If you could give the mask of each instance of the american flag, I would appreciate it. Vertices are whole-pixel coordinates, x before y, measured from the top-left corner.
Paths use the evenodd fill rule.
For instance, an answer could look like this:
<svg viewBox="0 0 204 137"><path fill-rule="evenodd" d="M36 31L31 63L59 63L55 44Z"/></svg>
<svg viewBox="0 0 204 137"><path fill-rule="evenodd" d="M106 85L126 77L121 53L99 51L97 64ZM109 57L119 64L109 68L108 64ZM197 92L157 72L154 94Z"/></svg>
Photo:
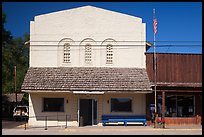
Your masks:
<svg viewBox="0 0 204 137"><path fill-rule="evenodd" d="M154 34L158 33L157 32L157 21L155 17L153 21L154 25L153 23L154 30Z"/></svg>

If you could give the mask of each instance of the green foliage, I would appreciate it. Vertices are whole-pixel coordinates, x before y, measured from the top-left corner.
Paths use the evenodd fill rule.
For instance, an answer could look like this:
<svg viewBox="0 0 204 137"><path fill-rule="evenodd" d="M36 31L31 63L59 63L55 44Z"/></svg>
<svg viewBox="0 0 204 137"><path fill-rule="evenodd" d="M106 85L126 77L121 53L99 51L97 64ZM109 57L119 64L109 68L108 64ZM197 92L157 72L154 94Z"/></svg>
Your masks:
<svg viewBox="0 0 204 137"><path fill-rule="evenodd" d="M30 105L28 104L29 100L29 94L28 93L24 93L24 95L22 99L23 103L23 104Z"/></svg>
<svg viewBox="0 0 204 137"><path fill-rule="evenodd" d="M29 46L25 45L24 46L24 42L29 40L29 35L27 34L25 34L23 38L19 37L14 39L9 31L5 30L4 25L6 22L6 15L2 12L2 56L2 92L5 93L11 93L15 92L14 83L14 66L16 66L16 86L17 92L20 92L22 83L23 83L24 77L27 71L29 62L28 63L28 58Z"/></svg>
<svg viewBox="0 0 204 137"><path fill-rule="evenodd" d="M10 31L6 31L4 27L4 25L6 22L6 15L2 10L2 45L3 47L5 43L9 43L11 41L12 37Z"/></svg>

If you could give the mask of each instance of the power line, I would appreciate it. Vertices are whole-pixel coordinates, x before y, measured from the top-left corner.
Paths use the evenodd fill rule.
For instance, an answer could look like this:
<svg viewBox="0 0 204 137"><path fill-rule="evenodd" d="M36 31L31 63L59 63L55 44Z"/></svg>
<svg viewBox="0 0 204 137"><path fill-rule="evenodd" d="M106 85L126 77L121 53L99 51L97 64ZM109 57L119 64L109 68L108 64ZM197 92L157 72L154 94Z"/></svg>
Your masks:
<svg viewBox="0 0 204 137"><path fill-rule="evenodd" d="M100 41L102 40L98 41L92 40L84 40L86 41L81 40L77 41L79 40L76 41L72 40L74 41L70 40L64 40L60 41L62 40L57 41L55 40L41 41L42 40L36 41L29 41L32 42L60 42L58 43L63 42L72 42L70 43L77 42L155 42L151 40L151 41L148 40L144 41L130 40L117 40L113 41L114 39L113 40L111 39L109 40L108 38L107 41L105 40ZM186 40L187 41L183 40L166 40L164 41L155 41L158 42L203 42L201 41L192 41L194 40L190 41Z"/></svg>
<svg viewBox="0 0 204 137"><path fill-rule="evenodd" d="M62 50L64 49L60 50L59 49L59 48L55 49L32 49L29 51L59 51L57 50L61 51L64 51ZM135 49L135 50L138 48L130 47L113 47L113 49L118 49L122 50L131 49ZM81 49L77 48L78 49L74 48L71 48L71 51L77 51L78 50L85 51L85 48L79 48ZM98 50L105 51L106 51L106 48L100 49L102 48L92 48L93 51L98 51L96 50L100 51ZM158 46L161 47L166 47L164 46ZM190 47L195 48L193 46ZM143 44L142 46L144 46ZM62 48L64 47L60 47Z"/></svg>
<svg viewBox="0 0 204 137"><path fill-rule="evenodd" d="M203 44L198 44L194 45L196 44L192 45L193 44L189 45L191 44L184 44L180 45L182 44L178 45L179 44L174 45L170 44L172 45L165 45L157 44L156 47L201 47L202 45ZM128 44L120 45L122 44L118 45L111 45L116 48L116 47L120 48L118 47L123 48L129 48L126 46L136 46L134 47L141 46L147 46L145 45L140 45L130 44L132 45ZM46 44L48 45L30 45L31 46L38 46L42 47L43 46L43 47L50 46L54 46L59 48L60 46L61 48L65 45L55 45L57 44L50 45ZM104 47L104 48L108 45L91 45L91 47ZM70 47L76 46L80 47L84 47L86 45L80 45L76 44L74 45L70 45Z"/></svg>

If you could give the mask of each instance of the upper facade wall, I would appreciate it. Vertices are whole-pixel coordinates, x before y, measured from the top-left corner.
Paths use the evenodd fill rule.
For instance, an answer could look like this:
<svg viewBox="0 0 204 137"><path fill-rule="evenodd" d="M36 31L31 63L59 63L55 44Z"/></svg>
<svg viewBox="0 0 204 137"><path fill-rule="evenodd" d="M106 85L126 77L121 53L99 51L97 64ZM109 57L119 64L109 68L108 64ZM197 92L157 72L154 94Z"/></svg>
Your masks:
<svg viewBox="0 0 204 137"><path fill-rule="evenodd" d="M87 6L78 8L36 16L30 24L30 67L59 67L63 66L80 67L84 66L103 67L134 67L145 68L145 55L146 27L145 23L142 23L142 19L124 14L89 6ZM70 45L70 63L64 63L63 60L64 57L63 44L68 41ZM113 47L113 64L107 64L106 61L107 52L106 45L110 43ZM85 45L89 43L91 46L91 63L87 64L85 62Z"/></svg>
<svg viewBox="0 0 204 137"><path fill-rule="evenodd" d="M202 83L202 55L200 54L158 54L156 55L157 61L156 63L157 65L156 71L157 69L156 75L157 73L156 80L157 82L161 82L165 83L165 82L184 83ZM146 54L146 68L148 76L151 82L154 82L154 70L153 53L149 53L151 54Z"/></svg>

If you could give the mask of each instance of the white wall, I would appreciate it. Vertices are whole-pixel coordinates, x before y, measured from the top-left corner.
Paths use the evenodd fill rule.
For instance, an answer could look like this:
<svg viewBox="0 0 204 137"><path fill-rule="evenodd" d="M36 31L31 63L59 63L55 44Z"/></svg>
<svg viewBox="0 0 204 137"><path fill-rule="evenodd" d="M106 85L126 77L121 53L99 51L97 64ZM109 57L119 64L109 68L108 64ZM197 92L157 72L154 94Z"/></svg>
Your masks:
<svg viewBox="0 0 204 137"><path fill-rule="evenodd" d="M104 114L120 114L141 115L145 115L146 99L145 94L125 93L120 93L116 94L112 93L106 93L102 95L75 94L63 92L55 91L57 92L48 91L44 93L43 92L39 93L37 91L29 94L29 120L28 125L31 127L44 127L45 125L45 116L48 116L48 122L47 124L49 129L49 126L58 126L62 125L64 126L66 125L64 116L67 115L68 117L68 126L78 126L78 99L96 99L97 101L97 121L98 125L101 125L101 115ZM43 112L43 98L46 98L44 97L64 98L64 112ZM132 112L111 112L111 106L110 99L113 98L131 98L132 100Z"/></svg>
<svg viewBox="0 0 204 137"><path fill-rule="evenodd" d="M145 68L145 55L146 27L145 23L142 23L142 19L124 14L106 10L99 8L88 6L67 10L36 16L35 15L34 21L31 21L30 26L30 67L59 67L63 66L72 67L81 67L85 66L102 67L134 67ZM87 39L91 39L96 46L92 47L93 51L92 58L92 64L88 65L84 64L84 45ZM63 63L63 48L62 46L63 40L67 40L71 41L71 44L76 46L71 46L71 63ZM106 65L106 54L104 45L106 40L115 44L113 51L114 52L113 63L112 65ZM144 41L142 42L127 42L128 41ZM112 41L108 40L112 38ZM120 42L125 40L126 42ZM129 46L131 45L137 45L135 46Z"/></svg>

